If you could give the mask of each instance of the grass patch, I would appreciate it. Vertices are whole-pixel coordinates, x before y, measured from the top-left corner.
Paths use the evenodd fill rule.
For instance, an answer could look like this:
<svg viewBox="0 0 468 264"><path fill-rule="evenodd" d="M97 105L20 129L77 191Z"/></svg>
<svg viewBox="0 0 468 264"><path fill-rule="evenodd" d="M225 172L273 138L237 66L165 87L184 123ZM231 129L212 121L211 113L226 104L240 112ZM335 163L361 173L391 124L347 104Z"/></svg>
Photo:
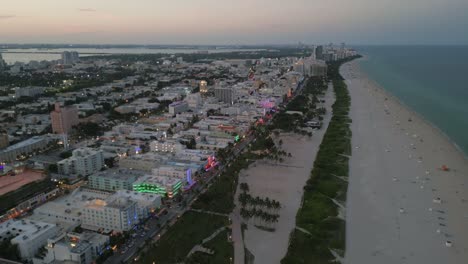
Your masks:
<svg viewBox="0 0 468 264"><path fill-rule="evenodd" d="M149 252L142 256L141 263L153 263L153 261L162 264L176 263L184 261L190 250L196 245L200 243L218 229L229 224L228 217L188 211L172 226L168 230L155 245L153 245Z"/></svg>
<svg viewBox="0 0 468 264"><path fill-rule="evenodd" d="M234 250L233 243L228 240L228 235L230 234L230 230L225 230L217 235L217 236L203 245L206 248L210 249L214 251L213 255L201 252L196 252L191 255L190 258L185 261L186 264L227 264L232 263L232 258L234 254Z"/></svg>
<svg viewBox="0 0 468 264"><path fill-rule="evenodd" d="M304 229L309 233L302 232L295 229L291 234L287 255L282 259L281 264L320 263L331 263L334 258L329 249L333 249L344 254L345 248L345 221L338 217L338 207L331 199L344 203L346 198L347 182L334 176L348 177L348 162L351 151L351 133L349 125L351 121L348 115L350 107L350 97L345 83L339 73L340 64L355 58L350 59L329 64L329 77L333 82L336 100L333 106L333 115L318 151L310 177L304 188L303 203L296 216L296 225Z"/></svg>

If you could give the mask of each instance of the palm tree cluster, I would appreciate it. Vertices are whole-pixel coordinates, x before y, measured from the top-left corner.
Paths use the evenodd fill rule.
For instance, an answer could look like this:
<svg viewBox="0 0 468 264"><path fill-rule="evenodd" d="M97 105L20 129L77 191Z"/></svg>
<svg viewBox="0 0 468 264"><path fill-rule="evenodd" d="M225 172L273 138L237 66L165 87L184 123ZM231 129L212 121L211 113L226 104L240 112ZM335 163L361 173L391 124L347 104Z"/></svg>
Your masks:
<svg viewBox="0 0 468 264"><path fill-rule="evenodd" d="M271 211L277 212L281 207L281 206L279 202L275 200L271 200L267 197L268 198L263 199L258 196L254 197L244 191L244 192L239 195L239 201L244 209L245 207L252 208L256 208L258 207L264 209L266 208L268 212L273 212ZM248 184L247 187L248 189Z"/></svg>
<svg viewBox="0 0 468 264"><path fill-rule="evenodd" d="M252 218L254 219L256 225L260 224L268 226L277 223L279 218L279 214L277 214L278 210L282 207L278 201L267 198L263 199L258 196L254 197L249 194L248 195L249 187L247 183L241 183L240 188L242 191L238 199L242 206L240 213L241 217L248 220Z"/></svg>
<svg viewBox="0 0 468 264"><path fill-rule="evenodd" d="M272 226L270 225L273 225L278 222L279 216L279 214L271 214L260 209L253 208L252 210L248 210L244 208L241 208L240 213L240 214L243 218L248 220L252 218L254 219L254 224L257 225L266 225L266 226L271 228Z"/></svg>

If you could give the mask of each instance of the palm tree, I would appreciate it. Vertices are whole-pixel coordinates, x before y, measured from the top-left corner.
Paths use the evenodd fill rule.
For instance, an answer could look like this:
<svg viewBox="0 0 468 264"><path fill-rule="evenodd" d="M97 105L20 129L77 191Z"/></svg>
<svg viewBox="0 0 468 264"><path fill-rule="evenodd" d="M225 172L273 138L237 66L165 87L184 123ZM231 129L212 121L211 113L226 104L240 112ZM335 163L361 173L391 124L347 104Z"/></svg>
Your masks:
<svg viewBox="0 0 468 264"><path fill-rule="evenodd" d="M238 199L242 206L243 209L246 206L247 202L247 197L245 193L242 193L240 194Z"/></svg>
<svg viewBox="0 0 468 264"><path fill-rule="evenodd" d="M255 199L255 204L261 207L262 205L262 201L260 197L258 196L256 196Z"/></svg>
<svg viewBox="0 0 468 264"><path fill-rule="evenodd" d="M269 212L270 212L271 208L272 210L273 205L272 201L269 201L271 200L267 197L265 201L265 204Z"/></svg>
<svg viewBox="0 0 468 264"><path fill-rule="evenodd" d="M243 208L241 208L240 213L241 217L243 218L247 218L248 216L249 215L247 210Z"/></svg>

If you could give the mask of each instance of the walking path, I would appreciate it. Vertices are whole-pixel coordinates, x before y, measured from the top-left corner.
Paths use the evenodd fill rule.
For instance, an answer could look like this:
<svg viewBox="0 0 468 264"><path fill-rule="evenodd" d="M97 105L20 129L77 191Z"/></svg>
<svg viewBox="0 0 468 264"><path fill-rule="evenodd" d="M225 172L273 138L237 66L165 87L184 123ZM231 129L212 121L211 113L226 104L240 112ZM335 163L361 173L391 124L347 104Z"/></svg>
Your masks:
<svg viewBox="0 0 468 264"><path fill-rule="evenodd" d="M200 251L209 254L214 254L214 251L210 249L203 247L203 244L206 243L216 237L219 233L223 232L226 228L227 227L222 227L218 229L208 237L202 240L202 243L200 244L195 245L190 251L187 256L187 258L194 253L198 251Z"/></svg>
<svg viewBox="0 0 468 264"><path fill-rule="evenodd" d="M213 215L222 216L228 217L230 215L221 213L210 211L204 210L194 209L190 209L190 211L192 211L196 212L209 214Z"/></svg>

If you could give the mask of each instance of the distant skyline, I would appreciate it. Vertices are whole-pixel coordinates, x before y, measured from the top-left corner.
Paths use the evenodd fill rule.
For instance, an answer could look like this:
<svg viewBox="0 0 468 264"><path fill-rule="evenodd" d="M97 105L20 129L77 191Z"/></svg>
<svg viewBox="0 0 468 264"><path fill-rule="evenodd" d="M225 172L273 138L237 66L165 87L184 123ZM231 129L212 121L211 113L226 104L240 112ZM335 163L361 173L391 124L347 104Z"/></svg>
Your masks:
<svg viewBox="0 0 468 264"><path fill-rule="evenodd" d="M252 45L271 44L314 43L343 42L360 45L373 44L426 44L430 45L445 44L468 44L468 17L465 12L468 8L468 0L413 0L409 1L387 0L288 0L240 0L234 1L212 0L181 0L175 1L145 0L123 1L101 0L23 0L2 3L0 11L0 43L120 44L183 44Z"/></svg>

